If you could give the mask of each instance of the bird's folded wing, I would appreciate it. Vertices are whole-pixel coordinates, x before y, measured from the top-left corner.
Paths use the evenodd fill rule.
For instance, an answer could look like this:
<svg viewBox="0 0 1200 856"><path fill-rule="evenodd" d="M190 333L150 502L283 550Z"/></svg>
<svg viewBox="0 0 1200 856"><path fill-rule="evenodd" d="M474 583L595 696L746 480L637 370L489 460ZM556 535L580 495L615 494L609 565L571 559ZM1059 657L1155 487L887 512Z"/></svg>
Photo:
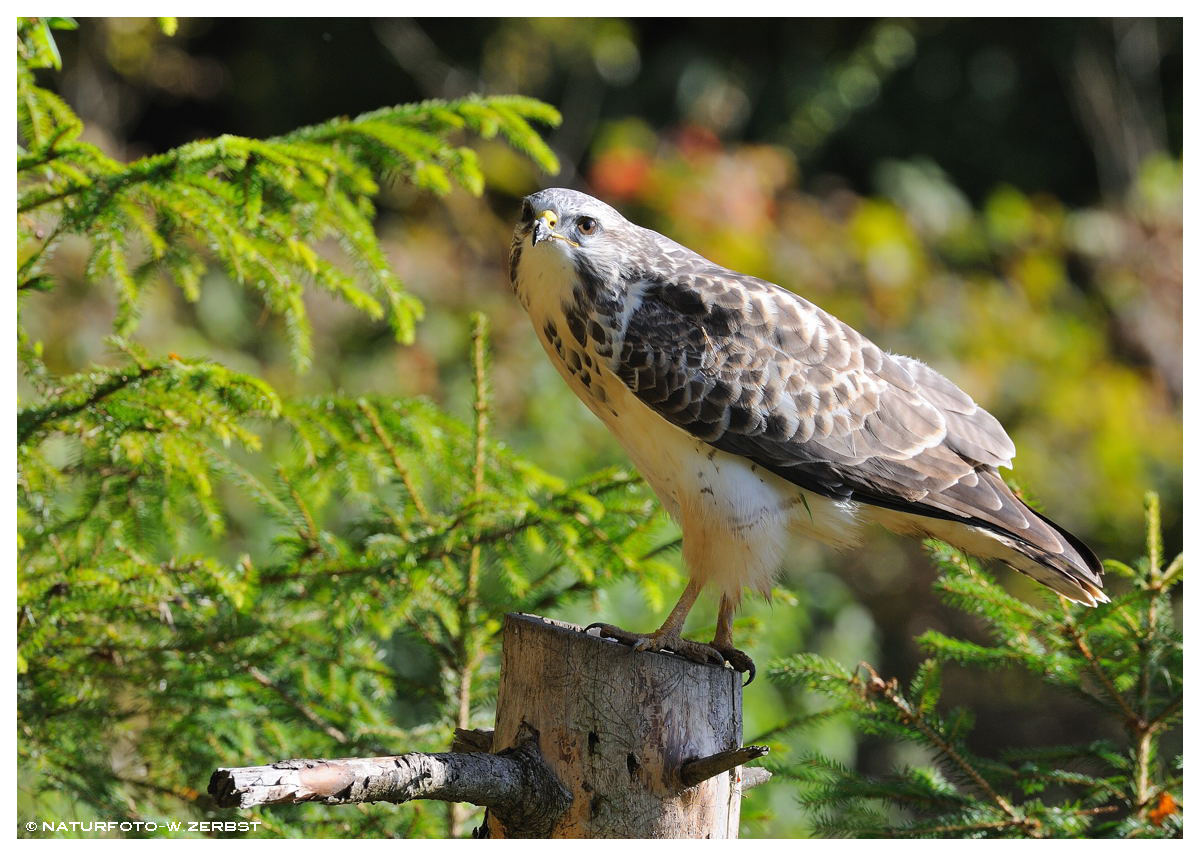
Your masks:
<svg viewBox="0 0 1200 856"><path fill-rule="evenodd" d="M747 458L800 486L835 499L850 499L920 515L962 521L1016 536L1052 553L1075 552L1057 535L1061 531L1014 497L994 468L1011 465L1014 446L999 422L950 381L914 359L888 355L847 325L807 301L772 284L715 267L692 270L670 281L640 282L629 290L637 301L613 359L616 373L638 398L670 422L719 449ZM1092 565L1081 557L1071 565Z"/></svg>

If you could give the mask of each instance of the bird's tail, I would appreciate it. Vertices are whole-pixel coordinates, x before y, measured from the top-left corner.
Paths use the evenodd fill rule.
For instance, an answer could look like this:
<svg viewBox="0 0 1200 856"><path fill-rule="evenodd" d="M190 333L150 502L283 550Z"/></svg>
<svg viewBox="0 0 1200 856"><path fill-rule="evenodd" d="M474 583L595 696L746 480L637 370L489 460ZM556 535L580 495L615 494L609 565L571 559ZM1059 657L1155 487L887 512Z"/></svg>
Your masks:
<svg viewBox="0 0 1200 856"><path fill-rule="evenodd" d="M876 515L877 521L895 531L925 534L946 542L980 558L997 559L1073 601L1091 606L1110 600L1103 590L1103 567L1096 555L1078 538L1016 497L997 475L994 487L1005 503L1018 506L1029 525L1023 532L978 519L959 520L899 513L892 511Z"/></svg>
<svg viewBox="0 0 1200 856"><path fill-rule="evenodd" d="M1018 571L1031 577L1073 601L1091 606L1110 601L1103 589L1103 567L1097 556L1078 538L1040 513L1029 509L1057 535L1060 550L1054 553L1041 545L1029 542L1008 532L991 533L1007 550L995 556Z"/></svg>

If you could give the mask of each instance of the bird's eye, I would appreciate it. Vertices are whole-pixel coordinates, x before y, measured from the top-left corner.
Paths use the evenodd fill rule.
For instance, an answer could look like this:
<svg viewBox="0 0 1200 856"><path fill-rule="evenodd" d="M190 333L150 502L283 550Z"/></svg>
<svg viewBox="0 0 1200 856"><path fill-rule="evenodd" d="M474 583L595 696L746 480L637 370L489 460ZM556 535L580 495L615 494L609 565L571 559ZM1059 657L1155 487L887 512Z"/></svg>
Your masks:
<svg viewBox="0 0 1200 856"><path fill-rule="evenodd" d="M578 218L576 226L579 233L585 236L589 236L595 233L598 229L598 222L592 217L583 216Z"/></svg>
<svg viewBox="0 0 1200 856"><path fill-rule="evenodd" d="M534 218L534 214L533 207L529 201L525 200L522 207L521 218L521 223L530 223Z"/></svg>

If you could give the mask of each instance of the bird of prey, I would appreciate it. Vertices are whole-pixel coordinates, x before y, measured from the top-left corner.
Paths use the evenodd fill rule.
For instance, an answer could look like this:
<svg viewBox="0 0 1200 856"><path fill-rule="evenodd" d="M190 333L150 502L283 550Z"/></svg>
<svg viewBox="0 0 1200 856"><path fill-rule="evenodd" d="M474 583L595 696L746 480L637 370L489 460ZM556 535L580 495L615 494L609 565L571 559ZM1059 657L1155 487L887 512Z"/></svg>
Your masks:
<svg viewBox="0 0 1200 856"><path fill-rule="evenodd" d="M876 523L901 534L941 539L979 557L998 559L1073 601L1091 605L1104 601L1101 562L1083 542L1015 497L996 469L1010 466L1015 448L1000 423L952 382L917 359L888 353L815 304L775 284L721 267L662 235L628 221L611 206L580 192L552 187L526 197L510 251L510 279L544 349L573 392L611 430L681 530L690 583L662 626L651 634L636 634L602 623L600 633L643 650L669 650L698 661L726 662L753 675L753 662L733 645L732 620L745 586L767 593L792 533L800 533L843 548L857 544L863 524ZM705 585L720 593L717 633L709 646L680 638L686 616Z"/></svg>

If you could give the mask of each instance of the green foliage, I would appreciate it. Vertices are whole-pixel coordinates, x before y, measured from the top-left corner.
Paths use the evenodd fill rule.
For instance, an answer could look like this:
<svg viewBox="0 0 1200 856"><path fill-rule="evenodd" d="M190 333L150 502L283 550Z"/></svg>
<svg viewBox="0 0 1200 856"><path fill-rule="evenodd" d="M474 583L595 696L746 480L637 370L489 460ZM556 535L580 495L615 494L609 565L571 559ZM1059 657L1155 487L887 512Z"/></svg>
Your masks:
<svg viewBox="0 0 1200 856"><path fill-rule="evenodd" d="M1039 606L1012 597L972 561L945 545L930 541L929 547L942 572L936 587L943 600L980 618L990 640L981 644L929 630L918 639L928 656L906 687L896 679L884 680L866 663L852 669L810 654L773 662L770 673L777 682L805 687L833 702L828 712L846 713L864 732L917 744L932 754L933 766L906 766L887 778L864 775L815 754L779 768L802 784L800 802L819 813L815 828L821 834L863 837L1173 837L1181 835L1182 761L1160 757L1161 739L1181 723L1183 644L1171 594L1182 583L1182 554L1164 567L1157 495L1146 498L1146 556L1131 566L1115 561L1105 563L1110 573L1126 578L1130 588L1093 610L1047 595ZM964 708L941 709L942 675L945 668L997 669L1007 667L1026 669L1052 686L1086 698L1098 720L1108 720L1123 739L1104 738L1074 746L1014 747L996 758L980 757L970 749L973 716Z"/></svg>
<svg viewBox="0 0 1200 856"><path fill-rule="evenodd" d="M110 341L116 363L60 377L43 362L43 345L20 326L21 377L32 393L18 413L18 689L21 764L28 817L210 817L217 811L199 791L214 767L288 757L364 755L447 748L452 730L492 704L500 616L511 609L543 610L626 576L670 541L646 489L618 469L565 481L506 451L490 437L486 323L476 316L472 333L473 420L462 422L425 400L330 396L286 401L261 379L206 360L152 355L132 341L141 293L158 272L168 273L192 300L213 258L289 326L298 363L309 356L304 287L329 290L372 318L387 314L400 339L408 339L419 308L390 271L373 226L373 198L384 175L442 194L456 185L478 195L483 183L474 152L450 141L461 129L503 139L547 169L555 160L527 121L557 122L553 109L526 99L503 96L401 106L307 128L266 141L223 136L122 165L80 139L82 125L64 101L35 83L35 71L59 66L51 29L68 23L54 18L19 21L19 289L27 300L58 285L50 261L66 234L83 236L90 245L87 284L113 283L121 306ZM445 834L444 818L419 805L392 813L300 807L256 814L270 833L344 836ZM340 267L325 238L334 238L350 267Z"/></svg>
<svg viewBox="0 0 1200 856"><path fill-rule="evenodd" d="M22 457L21 504L25 524L20 585L21 719L30 732L22 747L47 787L115 813L126 790L185 794L218 765L284 756L367 755L448 745L451 727L470 724L470 713L494 696L496 634L504 611L544 609L569 594L586 593L627 573L658 535L650 497L629 475L611 470L568 484L500 450L475 426L463 424L423 401L321 399L286 404L276 427L292 435L291 450L264 479L232 452L258 444L241 420L274 416L280 404L253 379L178 360L89 378L87 395L40 422L27 444L40 451ZM275 522L273 548L229 562L198 540L189 520L219 536L224 528L216 481L252 499L259 514ZM336 813L296 812L269 820L275 830L311 833L344 820ZM413 731L393 722L397 698L423 699L432 721ZM154 759L153 775L141 776L113 766L112 748L124 738L138 759ZM75 448L48 450L40 438L59 438Z"/></svg>
<svg viewBox="0 0 1200 856"><path fill-rule="evenodd" d="M422 308L393 275L372 225L379 176L398 175L440 195L458 185L479 196L484 181L474 150L451 143L451 136L464 129L487 139L498 135L550 172L558 169L555 157L528 122L558 123L557 111L531 99L509 96L425 102L382 109L351 119L340 118L263 141L229 135L192 142L165 153L121 164L80 138L82 124L60 97L36 85L34 70L60 64L50 32L53 20L31 19L18 23L18 127L26 143L18 157L18 291L47 287L42 261L66 234L86 235L91 244L87 279L111 281L119 299L116 333L128 336L136 326L142 291L156 277L169 276L192 302L198 299L209 253L221 261L234 282L254 291L271 312L285 319L295 361L302 366L310 360L310 329L302 298L306 285L326 290L374 318L386 317L400 342L410 342Z"/></svg>

